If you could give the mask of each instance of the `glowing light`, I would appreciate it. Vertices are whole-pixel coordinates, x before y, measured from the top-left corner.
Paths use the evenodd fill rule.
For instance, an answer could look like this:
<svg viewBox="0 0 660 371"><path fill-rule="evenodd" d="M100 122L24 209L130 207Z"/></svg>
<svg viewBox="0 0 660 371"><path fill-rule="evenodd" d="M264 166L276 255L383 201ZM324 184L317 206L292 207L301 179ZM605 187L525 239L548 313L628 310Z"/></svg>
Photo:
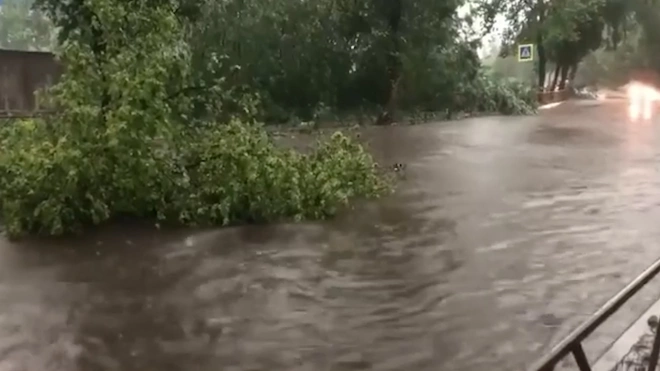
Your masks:
<svg viewBox="0 0 660 371"><path fill-rule="evenodd" d="M653 115L653 108L654 102L660 100L660 92L656 89L650 86L637 82L631 82L628 87L629 111L629 116L631 120L637 120L641 117L645 120L650 120Z"/></svg>

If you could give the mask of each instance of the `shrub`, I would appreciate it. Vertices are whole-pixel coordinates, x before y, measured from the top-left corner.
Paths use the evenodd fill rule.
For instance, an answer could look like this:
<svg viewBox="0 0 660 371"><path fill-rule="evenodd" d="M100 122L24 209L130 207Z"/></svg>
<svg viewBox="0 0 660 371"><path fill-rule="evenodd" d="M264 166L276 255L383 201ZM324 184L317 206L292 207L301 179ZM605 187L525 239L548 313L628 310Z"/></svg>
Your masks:
<svg viewBox="0 0 660 371"><path fill-rule="evenodd" d="M508 115L530 114L535 112L538 104L536 95L532 86L519 82L490 76L484 73L480 73L472 83L464 86L457 94L466 112L474 112L497 113Z"/></svg>
<svg viewBox="0 0 660 371"><path fill-rule="evenodd" d="M67 230L77 229L82 220L99 221L106 220L109 215L108 205L97 198L99 194L103 194L105 189L98 189L93 177L102 164L91 166L89 157L84 148L73 148L65 138L49 138L46 124L40 121L23 121L3 131L2 143L3 151L0 157L0 201L2 220L9 235L15 235L27 231L46 231L53 234L60 234Z"/></svg>
<svg viewBox="0 0 660 371"><path fill-rule="evenodd" d="M50 120L26 120L0 130L0 216L10 237L33 233L53 235L75 232L118 216L134 216L175 223L224 225L241 222L264 222L285 219L323 218L332 215L352 198L378 196L388 185L376 172L372 159L356 141L337 133L308 155L276 147L260 125L234 119L227 124L189 125L187 113L210 101L196 101L186 94L195 77L190 71L190 56L181 26L176 19L173 5L166 1L149 7L145 1L90 0L86 5L92 7L98 19L75 34L61 47L61 56L67 67L66 72L51 92L52 103L61 113ZM218 84L212 88L220 93L224 105L232 98ZM103 51L98 50L99 43L87 35L103 34ZM252 104L243 96L232 101L239 106Z"/></svg>
<svg viewBox="0 0 660 371"><path fill-rule="evenodd" d="M237 121L202 130L186 136L188 143L179 148L155 146L140 157L121 156L98 145L79 146L63 137L52 137L50 127L41 121L23 121L2 133L2 143L5 149L0 156L0 215L10 236L32 233L55 235L81 231L85 226L99 224L121 214L151 218L161 221L194 225L225 225L244 222L255 223L285 220L322 219L333 215L353 198L378 196L388 189L387 181L378 174L373 160L356 141L339 132L321 143L309 154L278 147L261 126Z"/></svg>
<svg viewBox="0 0 660 371"><path fill-rule="evenodd" d="M261 126L234 121L206 132L188 155L186 162L190 172L191 197L183 208L182 220L212 224L228 224L234 222L267 222L287 218L298 220L324 218L335 214L337 208L346 205L353 197L376 196L386 189L386 183L377 173L372 159L357 142L341 133L335 133L330 139L319 144L311 154L303 154L296 151L277 147Z"/></svg>

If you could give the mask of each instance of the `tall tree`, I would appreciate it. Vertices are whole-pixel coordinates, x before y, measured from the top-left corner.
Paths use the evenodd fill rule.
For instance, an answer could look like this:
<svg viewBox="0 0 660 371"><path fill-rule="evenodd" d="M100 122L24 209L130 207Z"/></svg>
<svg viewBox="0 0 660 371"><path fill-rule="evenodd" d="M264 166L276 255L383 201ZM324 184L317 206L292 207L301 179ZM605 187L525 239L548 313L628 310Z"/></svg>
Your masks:
<svg viewBox="0 0 660 371"><path fill-rule="evenodd" d="M195 107L195 117L232 114L246 107L257 108L261 114L259 118L265 121L313 120L328 112L364 110L382 112L381 123L392 121L398 108L413 110L453 111L469 100L456 93L461 90L471 97L491 85L474 85L481 68L473 41L460 36L465 21L457 17L457 10L465 0L363 0L270 1L260 0L142 0L151 6L168 3L174 6L177 18L184 27L192 55L191 81L185 93ZM38 8L45 12L58 28L60 40L83 40L91 49L93 55L104 55L103 30L89 4L90 0L36 0ZM124 0L128 5L139 0Z"/></svg>
<svg viewBox="0 0 660 371"><path fill-rule="evenodd" d="M507 27L505 31L504 48L505 55L513 51L517 43L526 42L535 42L538 51L537 74L539 88L543 88L547 85L545 80L547 75L546 70L548 63L555 63L555 78L552 84L553 88L559 75L563 76L561 82L562 86L569 75L575 72L578 64L589 52L598 48L601 42L604 25L601 14L605 0L492 0L484 3L483 7L492 23L493 14L500 13L506 15Z"/></svg>

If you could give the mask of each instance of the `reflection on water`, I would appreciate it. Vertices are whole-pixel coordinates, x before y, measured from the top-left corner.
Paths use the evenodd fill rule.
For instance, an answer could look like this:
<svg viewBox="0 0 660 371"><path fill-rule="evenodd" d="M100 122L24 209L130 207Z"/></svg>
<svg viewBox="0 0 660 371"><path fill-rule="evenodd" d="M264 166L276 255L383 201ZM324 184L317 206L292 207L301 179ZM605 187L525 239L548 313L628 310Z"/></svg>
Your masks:
<svg viewBox="0 0 660 371"><path fill-rule="evenodd" d="M544 112L541 117L471 119L453 123L407 127L369 128L364 133L375 153L386 162L407 162L406 175L396 195L376 203L364 204L333 222L199 231L158 232L147 227L114 226L74 241L3 243L0 247L0 371L193 370L261 371L444 370L519 369L539 356L659 255L657 221L660 216L660 177L657 172L657 129L652 125L633 127L625 123L625 107L611 106L578 110L567 108ZM618 323L596 335L587 351L598 352L655 294L649 293L622 313Z"/></svg>

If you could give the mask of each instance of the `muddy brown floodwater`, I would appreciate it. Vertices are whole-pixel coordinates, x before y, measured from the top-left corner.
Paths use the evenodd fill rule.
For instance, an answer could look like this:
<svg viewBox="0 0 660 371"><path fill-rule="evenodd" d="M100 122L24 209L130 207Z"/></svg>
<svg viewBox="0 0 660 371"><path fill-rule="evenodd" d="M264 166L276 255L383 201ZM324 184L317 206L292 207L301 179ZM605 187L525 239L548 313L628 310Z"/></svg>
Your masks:
<svg viewBox="0 0 660 371"><path fill-rule="evenodd" d="M156 232L146 227L111 227L72 241L0 243L0 371L354 371L434 371L519 370L530 364L660 255L660 127L655 123L627 123L624 106L614 102L591 108L569 103L534 117L481 118L411 127L370 128L363 134L384 163L407 163L397 195L361 206L332 222L213 230ZM660 291L650 287L589 342L586 350L595 357Z"/></svg>

